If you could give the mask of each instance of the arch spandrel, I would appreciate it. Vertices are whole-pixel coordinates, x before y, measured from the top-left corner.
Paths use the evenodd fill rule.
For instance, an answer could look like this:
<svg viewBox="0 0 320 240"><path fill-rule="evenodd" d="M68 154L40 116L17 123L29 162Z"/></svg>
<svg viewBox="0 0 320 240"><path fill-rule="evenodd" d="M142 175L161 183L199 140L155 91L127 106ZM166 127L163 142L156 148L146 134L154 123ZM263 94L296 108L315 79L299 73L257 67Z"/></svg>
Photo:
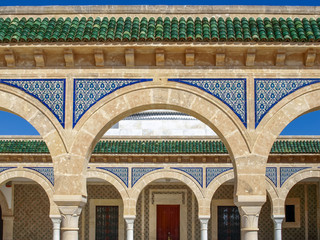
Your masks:
<svg viewBox="0 0 320 240"><path fill-rule="evenodd" d="M253 152L260 155L264 156L268 156L272 147L272 146L276 139L287 125L295 119L302 115L312 111L320 110L320 83L316 83L311 85L304 87L290 94L284 98L271 109L264 117L258 126L256 130L257 137L255 143L253 147Z"/></svg>
<svg viewBox="0 0 320 240"><path fill-rule="evenodd" d="M182 88L181 86L177 87L177 82L169 86L156 86L148 85L141 87L131 87L130 91L124 92L120 90L112 99L110 95L103 99L90 109L83 117L75 127L78 131L75 142L70 151L76 154L84 156L88 160L95 145L105 132L114 124L124 118L132 114L146 110L155 109L169 109L179 111L191 115L205 123L211 128L220 136L228 150L231 158L248 154L249 150L247 142L247 134L246 129L241 121L231 109L219 100L200 90L187 86ZM82 146L84 142L87 146Z"/></svg>
<svg viewBox="0 0 320 240"><path fill-rule="evenodd" d="M33 97L26 93L18 89L0 84L0 110L6 111L17 115L21 117L31 124L39 133L45 142L50 152L51 156L59 156L67 151L66 146L63 140L63 130L61 125L54 115L42 104L37 100Z"/></svg>

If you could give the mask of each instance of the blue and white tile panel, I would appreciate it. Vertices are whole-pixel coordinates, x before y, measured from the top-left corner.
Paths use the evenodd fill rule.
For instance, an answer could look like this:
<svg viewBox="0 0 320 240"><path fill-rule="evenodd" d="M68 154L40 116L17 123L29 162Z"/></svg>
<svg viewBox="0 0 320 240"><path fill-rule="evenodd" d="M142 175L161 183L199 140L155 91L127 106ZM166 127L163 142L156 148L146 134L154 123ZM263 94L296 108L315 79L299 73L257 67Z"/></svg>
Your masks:
<svg viewBox="0 0 320 240"><path fill-rule="evenodd" d="M186 173L192 177L199 183L202 188L203 186L203 168L201 167L181 167L179 168L173 167L170 168L173 169L181 171Z"/></svg>
<svg viewBox="0 0 320 240"><path fill-rule="evenodd" d="M280 167L280 187L282 187L282 186L287 179L294 174L305 169L311 168L309 167Z"/></svg>
<svg viewBox="0 0 320 240"><path fill-rule="evenodd" d="M285 97L299 89L306 86L320 82L320 79L311 79L313 78L307 79L274 79L272 78L268 79L264 79L256 78L255 81L255 126L257 127L263 118L270 110L270 109Z"/></svg>
<svg viewBox="0 0 320 240"><path fill-rule="evenodd" d="M51 183L53 187L54 185L54 172L53 167L24 167L24 168L33 170L39 173L48 179L50 183Z"/></svg>
<svg viewBox="0 0 320 240"><path fill-rule="evenodd" d="M97 169L99 169L110 172L111 173L118 177L128 188L128 167L97 167Z"/></svg>
<svg viewBox="0 0 320 240"><path fill-rule="evenodd" d="M63 128L65 125L65 96L66 90L65 83L65 79L0 79L0 83L2 83L20 89L30 95L37 99L49 109L58 120Z"/></svg>
<svg viewBox="0 0 320 240"><path fill-rule="evenodd" d="M273 184L277 187L277 168L275 167L267 167L266 170L266 177L270 179Z"/></svg>
<svg viewBox="0 0 320 240"><path fill-rule="evenodd" d="M246 127L247 125L247 110L246 83L246 79L239 78L233 79L223 79L217 78L219 79L167 79L170 81L178 82L190 85L199 88L212 95L220 100L225 104L232 109L232 110L239 118Z"/></svg>
<svg viewBox="0 0 320 240"><path fill-rule="evenodd" d="M206 169L206 186L207 188L209 184L218 176L223 173L233 169L232 167L209 167L207 168Z"/></svg>
<svg viewBox="0 0 320 240"><path fill-rule="evenodd" d="M73 126L75 126L80 119L88 110L91 107L104 97L121 88L138 83L149 81L152 81L152 79L74 79L74 85L73 108Z"/></svg>
<svg viewBox="0 0 320 240"><path fill-rule="evenodd" d="M131 182L132 188L138 180L145 175L153 171L160 170L158 169L163 169L163 167L158 167L160 168L154 167L133 167L132 170L132 184Z"/></svg>

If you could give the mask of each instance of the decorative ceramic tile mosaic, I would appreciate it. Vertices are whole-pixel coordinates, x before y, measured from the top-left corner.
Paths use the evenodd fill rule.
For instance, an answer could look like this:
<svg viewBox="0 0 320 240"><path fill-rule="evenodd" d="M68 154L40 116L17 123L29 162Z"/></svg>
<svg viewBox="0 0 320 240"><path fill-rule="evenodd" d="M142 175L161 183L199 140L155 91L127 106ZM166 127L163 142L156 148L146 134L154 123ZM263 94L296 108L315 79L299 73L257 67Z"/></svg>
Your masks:
<svg viewBox="0 0 320 240"><path fill-rule="evenodd" d="M48 179L53 186L54 186L54 172L53 167L25 167L25 168L33 170L39 173Z"/></svg>
<svg viewBox="0 0 320 240"><path fill-rule="evenodd" d="M163 169L162 167L158 168L152 167L133 167L132 170L132 188L136 182L143 176L148 173L156 170Z"/></svg>
<svg viewBox="0 0 320 240"><path fill-rule="evenodd" d="M197 87L198 88L203 90L217 98L233 110L234 113L238 116L245 126L247 126L247 112L246 83L246 79L237 79L168 79L168 81L173 81L182 83Z"/></svg>
<svg viewBox="0 0 320 240"><path fill-rule="evenodd" d="M42 103L49 109L58 120L64 128L65 122L65 79L0 79L0 83L6 84L20 89L25 92L39 100Z"/></svg>
<svg viewBox="0 0 320 240"><path fill-rule="evenodd" d="M266 177L268 177L273 183L277 188L277 168L275 167L267 167L266 170Z"/></svg>
<svg viewBox="0 0 320 240"><path fill-rule="evenodd" d="M206 169L206 187L208 187L208 186L212 181L215 178L219 175L225 172L234 169L231 167L209 167L207 168Z"/></svg>
<svg viewBox="0 0 320 240"><path fill-rule="evenodd" d="M291 176L296 173L302 170L310 168L311 167L280 167L280 187L282 187L283 183Z"/></svg>
<svg viewBox="0 0 320 240"><path fill-rule="evenodd" d="M179 168L171 167L171 169L175 169L186 173L191 176L199 183L202 188L203 186L203 168L199 167L181 167Z"/></svg>
<svg viewBox="0 0 320 240"><path fill-rule="evenodd" d="M17 167L0 167L0 173L7 170L12 169Z"/></svg>
<svg viewBox="0 0 320 240"><path fill-rule="evenodd" d="M152 79L74 79L74 85L73 120L73 126L75 126L81 117L85 114L88 109L104 97L121 88L138 83L149 81L152 81Z"/></svg>
<svg viewBox="0 0 320 240"><path fill-rule="evenodd" d="M128 168L126 167L97 167L97 169L105 170L106 171L110 172L120 178L128 188Z"/></svg>
<svg viewBox="0 0 320 240"><path fill-rule="evenodd" d="M263 117L267 114L270 109L285 97L292 93L301 88L315 83L319 83L320 79L255 79L255 123L256 127L258 126Z"/></svg>

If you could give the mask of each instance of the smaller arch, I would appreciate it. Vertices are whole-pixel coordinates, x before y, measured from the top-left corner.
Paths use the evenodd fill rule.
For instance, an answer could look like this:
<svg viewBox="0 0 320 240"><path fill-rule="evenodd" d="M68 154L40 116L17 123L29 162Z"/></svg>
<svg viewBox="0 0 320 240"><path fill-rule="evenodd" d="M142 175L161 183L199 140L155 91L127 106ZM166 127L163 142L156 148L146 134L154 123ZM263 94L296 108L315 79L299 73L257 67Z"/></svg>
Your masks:
<svg viewBox="0 0 320 240"><path fill-rule="evenodd" d="M225 183L229 181L234 179L234 173L233 169L230 170L225 172L216 177L208 186L206 190L206 197L209 201L210 202L218 188L224 184Z"/></svg>
<svg viewBox="0 0 320 240"><path fill-rule="evenodd" d="M234 170L230 170L216 177L208 186L206 190L206 197L205 197L208 201L211 205L211 201L215 193L218 189L221 186L225 183L234 179ZM267 193L270 197L272 205L277 205L277 199L279 199L279 195L277 190L271 180L266 177L265 176L266 182L266 191Z"/></svg>
<svg viewBox="0 0 320 240"><path fill-rule="evenodd" d="M86 178L88 179L91 178L95 178L104 180L109 183L117 189L121 196L123 201L129 199L129 195L128 190L124 183L123 183L121 179L120 179L116 176L106 171L97 169L94 170L88 169Z"/></svg>
<svg viewBox="0 0 320 240"><path fill-rule="evenodd" d="M202 202L202 201L204 197L203 192L201 187L191 176L186 174L186 173L171 169L160 169L162 170L157 170L149 173L140 178L131 190L130 198L137 202L139 196L142 191L147 185L156 180L162 179L166 178L173 179L180 181L189 187L195 195L197 199L198 202Z"/></svg>
<svg viewBox="0 0 320 240"><path fill-rule="evenodd" d="M12 179L17 178L25 178L33 181L40 185L46 193L48 197L50 204L50 215L58 215L61 213L60 212L56 204L53 200L54 191L52 186L48 179L47 179L43 176L40 174L32 170L24 169L10 169L0 173L0 185Z"/></svg>
<svg viewBox="0 0 320 240"><path fill-rule="evenodd" d="M295 185L299 182L306 179L311 178L320 178L320 169L305 169L294 174L287 179L280 189L280 200L281 198L284 202L285 201L289 192L292 188Z"/></svg>

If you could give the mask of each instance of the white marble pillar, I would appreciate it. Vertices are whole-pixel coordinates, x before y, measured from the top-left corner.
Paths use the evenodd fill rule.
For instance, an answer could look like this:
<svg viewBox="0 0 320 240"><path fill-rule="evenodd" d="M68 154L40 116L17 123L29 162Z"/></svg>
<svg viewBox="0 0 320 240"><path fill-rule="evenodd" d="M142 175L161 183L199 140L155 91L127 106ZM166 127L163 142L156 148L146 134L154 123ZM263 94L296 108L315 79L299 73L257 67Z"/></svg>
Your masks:
<svg viewBox="0 0 320 240"><path fill-rule="evenodd" d="M62 240L78 240L78 235L79 229L78 225L80 213L81 213L82 207L76 206L63 206L59 208L62 216L61 233Z"/></svg>
<svg viewBox="0 0 320 240"><path fill-rule="evenodd" d="M13 229L14 221L14 217L10 215L11 216L2 216L3 224L3 240L13 240Z"/></svg>
<svg viewBox="0 0 320 240"><path fill-rule="evenodd" d="M241 240L258 240L258 230L259 230L258 226L258 222L259 216L261 209L261 205L255 206L246 205L244 206L238 206L241 218Z"/></svg>
<svg viewBox="0 0 320 240"><path fill-rule="evenodd" d="M59 215L51 215L50 217L53 223L53 240L60 240L60 232L61 220L61 216Z"/></svg>
<svg viewBox="0 0 320 240"><path fill-rule="evenodd" d="M210 218L211 217L206 216L204 217L200 216L199 218L201 226L201 240L208 240L208 222Z"/></svg>
<svg viewBox="0 0 320 240"><path fill-rule="evenodd" d="M135 216L125 216L124 218L126 222L126 230L127 240L133 240L134 238L134 224Z"/></svg>
<svg viewBox="0 0 320 240"><path fill-rule="evenodd" d="M274 240L282 240L282 223L285 217L285 215L273 215L272 218L274 222Z"/></svg>

